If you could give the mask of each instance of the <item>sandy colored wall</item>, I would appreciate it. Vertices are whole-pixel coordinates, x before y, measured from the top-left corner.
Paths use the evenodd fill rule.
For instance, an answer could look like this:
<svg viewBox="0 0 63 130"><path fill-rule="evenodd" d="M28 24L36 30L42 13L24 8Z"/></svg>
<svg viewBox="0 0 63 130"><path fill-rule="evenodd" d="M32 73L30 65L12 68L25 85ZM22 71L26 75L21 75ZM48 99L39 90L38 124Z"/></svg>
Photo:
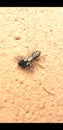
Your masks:
<svg viewBox="0 0 63 130"><path fill-rule="evenodd" d="M54 7L56 8L51 7L51 8L40 7L30 8L32 7L27 8L23 7L23 8L18 7L12 8L7 7L5 8L0 8L0 122L63 122L63 8ZM40 50L41 52L41 56L40 56L38 61L34 62L34 68L33 73L28 70L24 70L19 67L18 66L18 62L15 58L15 57L20 56L27 57L32 54L33 50L33 49L36 44L38 44L37 45L34 50ZM42 69L40 66L41 64L43 67ZM27 47L28 45L29 49L28 51Z"/></svg>

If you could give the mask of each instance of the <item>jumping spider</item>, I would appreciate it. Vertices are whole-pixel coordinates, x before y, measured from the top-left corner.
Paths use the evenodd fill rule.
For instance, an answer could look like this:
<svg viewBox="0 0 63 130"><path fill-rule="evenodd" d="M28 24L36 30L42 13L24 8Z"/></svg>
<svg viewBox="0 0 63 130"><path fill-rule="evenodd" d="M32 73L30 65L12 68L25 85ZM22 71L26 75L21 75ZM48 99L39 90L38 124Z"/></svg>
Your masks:
<svg viewBox="0 0 63 130"><path fill-rule="evenodd" d="M35 51L31 54L32 55L27 58L20 58L20 60L18 60L18 66L24 69L28 68L29 69L33 72L34 64L33 66L34 61L36 61L40 55L41 53L42 52L38 50L36 51ZM43 68L42 65L41 65L38 63L41 68ZM16 57L16 59L17 59L17 58Z"/></svg>

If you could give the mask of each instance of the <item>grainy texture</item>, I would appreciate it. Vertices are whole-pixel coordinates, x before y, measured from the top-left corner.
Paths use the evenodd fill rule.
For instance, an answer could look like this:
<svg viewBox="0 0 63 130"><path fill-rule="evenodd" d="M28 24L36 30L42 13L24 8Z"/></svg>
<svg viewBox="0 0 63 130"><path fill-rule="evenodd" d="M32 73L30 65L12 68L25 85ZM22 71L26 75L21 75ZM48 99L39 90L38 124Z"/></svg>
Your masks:
<svg viewBox="0 0 63 130"><path fill-rule="evenodd" d="M24 8L17 7L13 8L9 7L11 8L0 8L0 122L63 122L63 8L51 8L47 8L43 7L39 8L23 7ZM26 57L29 56L29 52L31 54L36 43L37 45L34 50L40 50L41 52L41 56L38 62L36 62L33 73L24 70L18 67L18 61L14 58L18 56L22 56ZM43 67L43 70L37 63L39 62ZM29 47L29 51L27 50L27 46Z"/></svg>

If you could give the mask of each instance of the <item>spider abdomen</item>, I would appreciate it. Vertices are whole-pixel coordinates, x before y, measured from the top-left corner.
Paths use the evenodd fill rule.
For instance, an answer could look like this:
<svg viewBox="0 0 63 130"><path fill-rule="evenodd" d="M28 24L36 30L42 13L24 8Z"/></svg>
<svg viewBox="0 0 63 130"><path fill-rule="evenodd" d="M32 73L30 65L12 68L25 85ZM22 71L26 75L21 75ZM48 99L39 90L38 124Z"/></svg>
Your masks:
<svg viewBox="0 0 63 130"><path fill-rule="evenodd" d="M33 53L32 54L33 59L35 59L40 56L41 52L40 51L36 51Z"/></svg>

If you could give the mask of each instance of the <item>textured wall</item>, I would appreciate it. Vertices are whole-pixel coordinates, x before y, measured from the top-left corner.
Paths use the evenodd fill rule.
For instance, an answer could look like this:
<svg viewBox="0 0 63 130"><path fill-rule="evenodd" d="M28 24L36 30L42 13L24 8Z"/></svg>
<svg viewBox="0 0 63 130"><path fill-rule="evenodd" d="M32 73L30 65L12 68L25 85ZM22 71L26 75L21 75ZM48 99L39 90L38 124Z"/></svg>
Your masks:
<svg viewBox="0 0 63 130"><path fill-rule="evenodd" d="M13 8L9 7L11 8L0 8L0 122L63 122L63 8L52 8L38 7L34 8L28 7L30 8L24 7L22 8L18 7ZM33 50L33 49L36 44L38 44L37 45L34 50L38 50L37 49L41 51L41 55L39 59L35 64L34 62L34 72L32 73L28 70L23 70L17 66L18 62L15 58L15 57L20 56L26 57L32 54ZM41 64L43 67L42 69L40 66ZM27 47L28 45L29 49L28 51Z"/></svg>

